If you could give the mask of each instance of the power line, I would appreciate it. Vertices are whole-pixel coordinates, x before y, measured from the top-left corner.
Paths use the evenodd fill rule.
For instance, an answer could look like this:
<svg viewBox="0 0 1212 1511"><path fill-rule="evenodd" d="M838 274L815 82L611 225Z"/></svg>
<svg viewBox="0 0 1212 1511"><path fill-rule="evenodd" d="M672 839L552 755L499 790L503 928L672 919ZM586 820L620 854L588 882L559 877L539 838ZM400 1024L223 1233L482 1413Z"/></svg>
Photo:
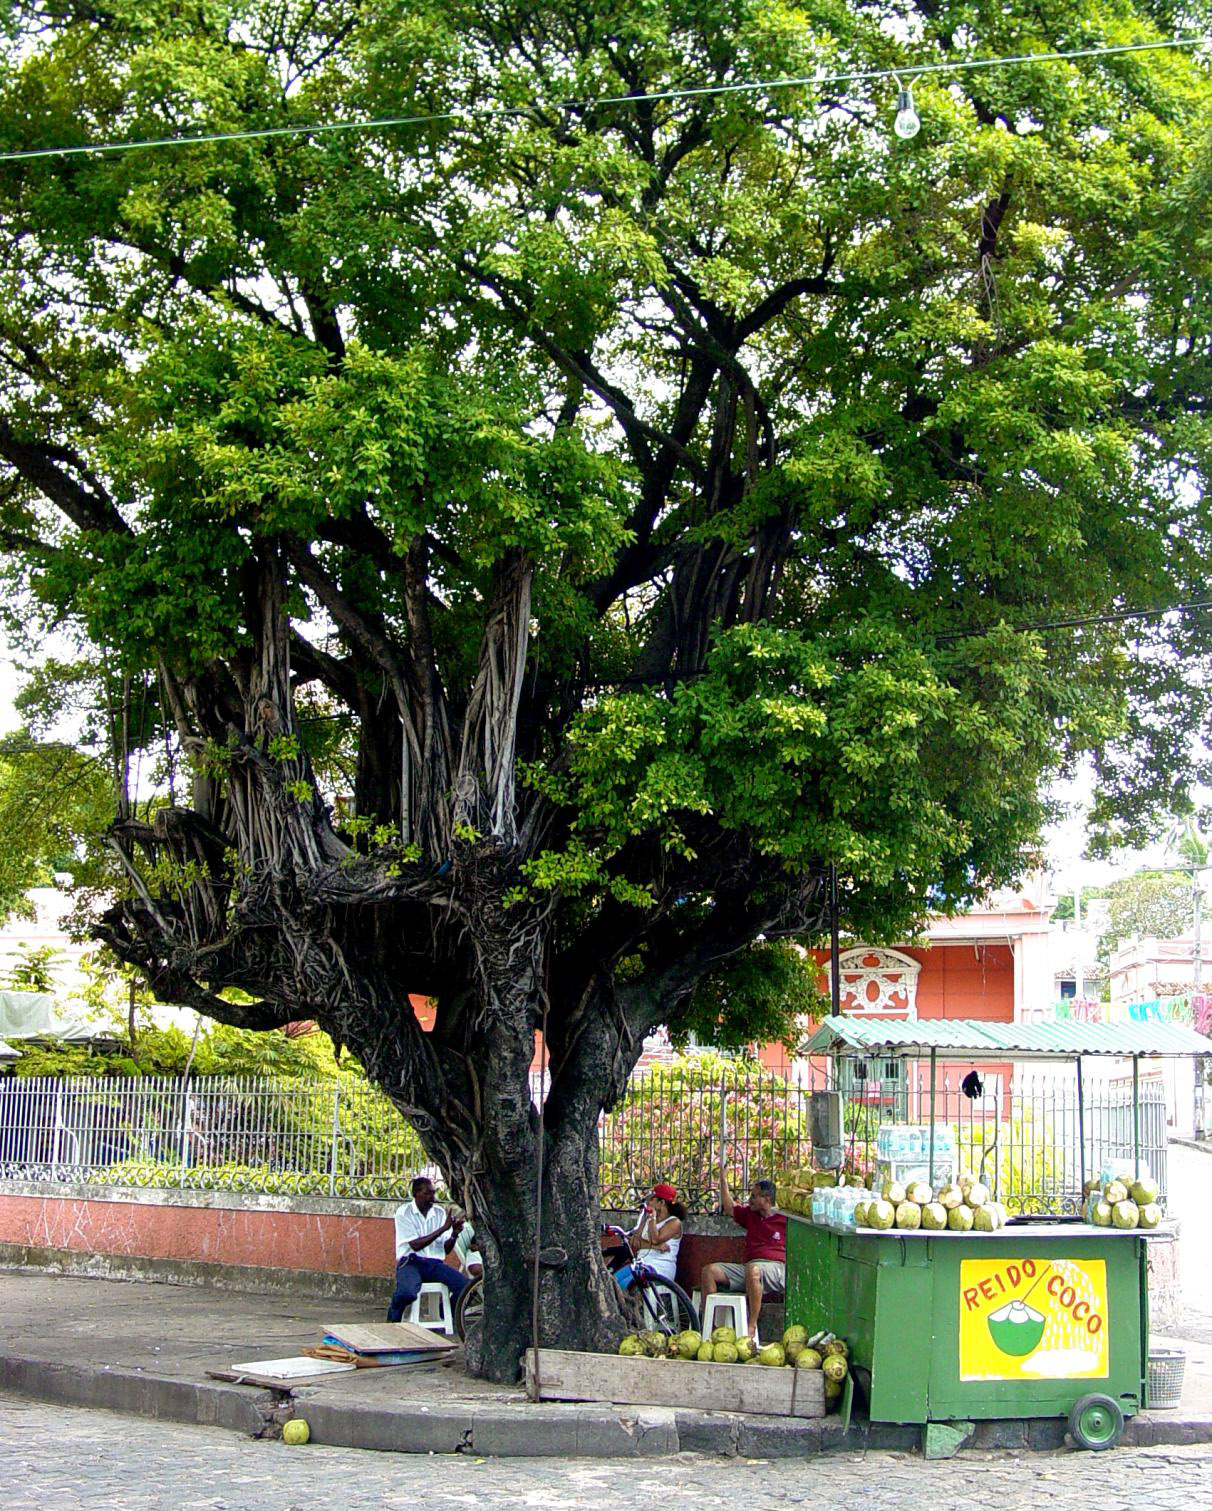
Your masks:
<svg viewBox="0 0 1212 1511"><path fill-rule="evenodd" d="M527 107L488 106L470 107L420 114L345 121L333 121L156 138L0 152L0 161L99 155L111 153L350 132L370 132L449 122L521 117L536 109L567 112L677 100L755 93L792 88L817 88L821 86L960 73L974 70L1109 57L1158 50L1198 47L1212 42L1212 36L1200 36L1061 51L862 70L607 96L597 99L561 101Z"/></svg>
<svg viewBox="0 0 1212 1511"><path fill-rule="evenodd" d="M1008 624L1003 620L984 625L929 636L937 645L985 636L1005 627L1015 634L1044 633L1052 631L1108 625L1127 621L1163 617L1169 614L1181 614L1212 610L1212 600L1195 600L1150 608L1134 608L1098 614L1022 624ZM700 680L707 672L700 669L695 671L640 674L618 678L587 681L583 685L589 688L616 688L656 686Z"/></svg>
<svg viewBox="0 0 1212 1511"><path fill-rule="evenodd" d="M1186 613L1212 609L1212 600L1198 600L1154 608L1135 608L1101 614L1007 626L1017 633L1045 632L1053 630L1112 624L1131 620L1161 617L1173 613ZM998 623L938 635L934 637L939 644L985 635L998 628Z"/></svg>

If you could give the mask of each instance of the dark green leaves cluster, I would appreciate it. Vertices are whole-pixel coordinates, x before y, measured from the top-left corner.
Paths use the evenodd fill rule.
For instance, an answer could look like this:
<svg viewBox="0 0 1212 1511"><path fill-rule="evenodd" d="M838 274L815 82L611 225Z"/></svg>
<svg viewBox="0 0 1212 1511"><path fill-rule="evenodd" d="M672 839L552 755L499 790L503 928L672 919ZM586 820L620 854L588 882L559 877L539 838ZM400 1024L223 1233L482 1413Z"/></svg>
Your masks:
<svg viewBox="0 0 1212 1511"><path fill-rule="evenodd" d="M386 666L432 660L408 687L438 686L455 747L499 585L520 561L534 571L516 733L522 817L541 808L509 894L558 898L565 939L624 908L636 937L612 926L606 957L627 959L681 907L707 929L714 899L751 860L770 887L840 868L849 928L884 938L1013 876L1042 828L1048 779L1092 758L1108 838L1140 838L1200 768L1212 619L1177 613L1127 622L1101 617L1207 597L1212 531L1204 500L1212 368L1209 70L1199 54L1173 52L922 77L919 138L892 136L893 80L672 97L678 90L1157 39L1179 22L1146 3L787 4L758 0L543 5L226 0L193 8L112 0L99 26L92 12L13 7L22 31L0 67L0 143L22 147L438 113L426 124L0 166L0 511L15 592L79 626L126 667L243 668L251 647L248 562L268 544L308 568L291 582L291 614L319 655L299 673L320 719L348 715L324 746L332 797L358 792L365 835L400 829L397 732ZM424 593L406 602L404 561L423 562ZM1030 626L1093 617L1098 623L1036 633ZM1208 25L1202 2L1181 24Z"/></svg>

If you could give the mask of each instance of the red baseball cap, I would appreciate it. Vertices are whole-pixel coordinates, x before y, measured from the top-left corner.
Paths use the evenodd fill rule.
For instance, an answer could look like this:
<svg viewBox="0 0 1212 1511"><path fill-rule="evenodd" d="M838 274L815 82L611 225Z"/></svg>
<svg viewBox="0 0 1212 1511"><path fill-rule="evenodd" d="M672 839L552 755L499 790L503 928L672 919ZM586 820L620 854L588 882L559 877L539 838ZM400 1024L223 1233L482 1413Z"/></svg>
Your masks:
<svg viewBox="0 0 1212 1511"><path fill-rule="evenodd" d="M671 1203L676 1200L677 1192L673 1186L666 1183L653 1186L653 1196L667 1203Z"/></svg>

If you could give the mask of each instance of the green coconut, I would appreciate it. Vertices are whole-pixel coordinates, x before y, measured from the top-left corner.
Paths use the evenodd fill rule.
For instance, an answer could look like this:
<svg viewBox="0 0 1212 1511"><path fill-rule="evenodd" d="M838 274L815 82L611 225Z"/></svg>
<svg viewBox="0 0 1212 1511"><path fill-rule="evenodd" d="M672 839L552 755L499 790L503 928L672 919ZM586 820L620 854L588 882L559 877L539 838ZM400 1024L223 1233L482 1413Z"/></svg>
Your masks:
<svg viewBox="0 0 1212 1511"><path fill-rule="evenodd" d="M1154 1229L1161 1223L1163 1213L1160 1207L1155 1201L1144 1205L1139 1208L1139 1226L1143 1229Z"/></svg>
<svg viewBox="0 0 1212 1511"><path fill-rule="evenodd" d="M958 1231L972 1231L974 1220L973 1209L965 1204L961 1204L951 1208L948 1214L948 1229Z"/></svg>
<svg viewBox="0 0 1212 1511"><path fill-rule="evenodd" d="M934 1231L946 1229L947 1225L947 1209L939 1202L931 1202L921 1208L922 1213L921 1224L923 1229Z"/></svg>
<svg viewBox="0 0 1212 1511"><path fill-rule="evenodd" d="M1136 1203L1127 1198L1115 1204L1112 1210L1113 1225L1118 1229L1133 1229L1139 1226L1139 1209Z"/></svg>
<svg viewBox="0 0 1212 1511"><path fill-rule="evenodd" d="M758 1362L763 1365L773 1367L781 1367L786 1363L785 1351L780 1343L771 1343L762 1347L758 1355Z"/></svg>
<svg viewBox="0 0 1212 1511"><path fill-rule="evenodd" d="M712 1343L708 1341L704 1341L700 1346L697 1355L698 1362L713 1362L714 1358L714 1348Z"/></svg>
<svg viewBox="0 0 1212 1511"><path fill-rule="evenodd" d="M905 1199L896 1207L895 1224L897 1229L911 1231L921 1227L922 1208L914 1202Z"/></svg>
<svg viewBox="0 0 1212 1511"><path fill-rule="evenodd" d="M1149 1178L1144 1178L1136 1181L1131 1185L1130 1196L1140 1207L1157 1203L1160 1193L1160 1188L1157 1182Z"/></svg>
<svg viewBox="0 0 1212 1511"><path fill-rule="evenodd" d="M676 1342L679 1355L687 1360L696 1358L703 1341L701 1334L692 1330L687 1330L678 1336Z"/></svg>
<svg viewBox="0 0 1212 1511"><path fill-rule="evenodd" d="M714 1355L714 1362L734 1364L738 1362L738 1351L735 1343L722 1341L713 1345Z"/></svg>
<svg viewBox="0 0 1212 1511"><path fill-rule="evenodd" d="M710 1341L714 1344L725 1343L735 1345L737 1337L735 1329L730 1326L722 1325L713 1330Z"/></svg>

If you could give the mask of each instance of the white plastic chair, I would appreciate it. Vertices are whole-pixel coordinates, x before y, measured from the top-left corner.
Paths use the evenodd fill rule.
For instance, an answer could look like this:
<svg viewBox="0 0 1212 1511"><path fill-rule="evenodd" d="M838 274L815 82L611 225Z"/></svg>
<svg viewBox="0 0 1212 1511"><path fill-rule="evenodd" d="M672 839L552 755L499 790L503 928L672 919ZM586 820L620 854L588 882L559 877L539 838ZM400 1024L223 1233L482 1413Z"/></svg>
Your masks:
<svg viewBox="0 0 1212 1511"><path fill-rule="evenodd" d="M449 1289L441 1283L425 1282L421 1287L419 1294L410 1307L405 1320L450 1336L454 1335L455 1329Z"/></svg>
<svg viewBox="0 0 1212 1511"><path fill-rule="evenodd" d="M696 1308L700 1314L702 1336L708 1339L715 1326L732 1325L738 1337L748 1334L748 1317L747 1300L744 1294L733 1292L715 1292L703 1302L700 1293L696 1291L695 1296ZM718 1316L721 1312L729 1314L725 1317Z"/></svg>

